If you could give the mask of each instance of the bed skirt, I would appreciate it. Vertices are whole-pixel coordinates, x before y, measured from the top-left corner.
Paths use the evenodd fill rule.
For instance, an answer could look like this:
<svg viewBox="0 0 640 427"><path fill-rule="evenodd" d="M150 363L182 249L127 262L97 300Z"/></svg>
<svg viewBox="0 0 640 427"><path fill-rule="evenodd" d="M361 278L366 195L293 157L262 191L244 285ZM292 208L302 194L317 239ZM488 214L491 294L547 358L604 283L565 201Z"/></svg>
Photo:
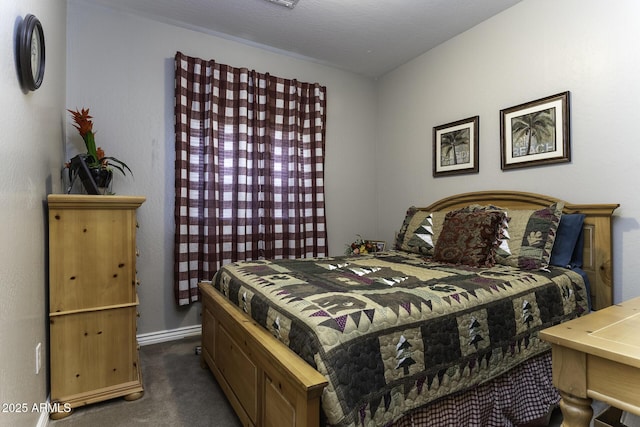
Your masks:
<svg viewBox="0 0 640 427"><path fill-rule="evenodd" d="M497 378L475 388L448 396L408 414L393 424L394 427L416 427L420 426L439 427L468 426L505 427L529 425L538 420L544 420L550 413L552 408L560 402L560 395L552 383L551 351L549 351L528 361ZM541 421L541 425L546 425L546 421Z"/></svg>

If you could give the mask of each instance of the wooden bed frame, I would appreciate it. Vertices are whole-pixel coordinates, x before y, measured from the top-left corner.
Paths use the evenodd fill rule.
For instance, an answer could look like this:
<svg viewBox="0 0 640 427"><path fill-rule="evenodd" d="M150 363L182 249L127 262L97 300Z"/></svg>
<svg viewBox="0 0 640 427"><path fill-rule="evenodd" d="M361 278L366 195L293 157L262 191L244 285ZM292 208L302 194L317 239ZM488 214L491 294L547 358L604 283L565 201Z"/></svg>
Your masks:
<svg viewBox="0 0 640 427"><path fill-rule="evenodd" d="M207 282L201 282L199 286L202 294L202 347L201 360L202 366L210 368L244 426L280 426L319 427L322 391L327 384L325 377L318 372L222 296ZM613 304L611 217L618 204L574 204L565 202L563 213L582 213L586 215L585 222L584 268L590 280L593 306L596 310ZM431 211L446 211L474 204L491 204L509 209L539 209L560 200L552 197L538 194L512 191L486 191L461 194L442 199L423 209Z"/></svg>

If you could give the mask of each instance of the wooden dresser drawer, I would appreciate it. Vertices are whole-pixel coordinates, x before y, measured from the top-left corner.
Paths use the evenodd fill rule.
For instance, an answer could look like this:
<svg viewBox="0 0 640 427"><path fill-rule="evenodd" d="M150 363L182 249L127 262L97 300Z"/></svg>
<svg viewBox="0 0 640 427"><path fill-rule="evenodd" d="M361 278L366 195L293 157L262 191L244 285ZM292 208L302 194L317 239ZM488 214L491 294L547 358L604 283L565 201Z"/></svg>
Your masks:
<svg viewBox="0 0 640 427"><path fill-rule="evenodd" d="M91 390L101 389L136 380L138 367L137 348L135 332L136 305L128 307L107 309L54 316L50 317L51 359L51 400L64 400L71 396Z"/></svg>

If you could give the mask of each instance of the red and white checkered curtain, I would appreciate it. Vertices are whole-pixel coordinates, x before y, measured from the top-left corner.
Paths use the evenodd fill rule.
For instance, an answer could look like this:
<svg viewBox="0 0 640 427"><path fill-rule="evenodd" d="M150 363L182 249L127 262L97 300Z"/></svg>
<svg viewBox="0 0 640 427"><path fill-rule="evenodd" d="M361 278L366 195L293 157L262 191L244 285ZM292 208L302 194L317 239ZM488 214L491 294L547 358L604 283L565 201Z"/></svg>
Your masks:
<svg viewBox="0 0 640 427"><path fill-rule="evenodd" d="M210 280L220 266L235 261L246 260L327 256L324 196L324 167L326 88L317 84L303 83L187 56L179 52L175 56L175 124L176 144L175 189L175 294L178 305L186 305L199 299L197 281Z"/></svg>

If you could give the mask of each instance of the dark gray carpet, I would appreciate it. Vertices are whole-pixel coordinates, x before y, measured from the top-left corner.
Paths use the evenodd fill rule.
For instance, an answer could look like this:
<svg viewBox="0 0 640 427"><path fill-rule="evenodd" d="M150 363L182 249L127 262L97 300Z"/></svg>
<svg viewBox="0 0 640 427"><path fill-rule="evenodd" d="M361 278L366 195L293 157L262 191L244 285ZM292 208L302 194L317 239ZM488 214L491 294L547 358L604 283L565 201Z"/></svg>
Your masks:
<svg viewBox="0 0 640 427"><path fill-rule="evenodd" d="M68 418L48 422L51 427L66 427L89 426L103 427L126 426L152 426L193 427L201 426L240 427L240 423L210 371L200 367L200 357L196 355L194 349L200 342L200 336L140 347L140 354L145 392L141 399L129 402L121 398L77 408Z"/></svg>

